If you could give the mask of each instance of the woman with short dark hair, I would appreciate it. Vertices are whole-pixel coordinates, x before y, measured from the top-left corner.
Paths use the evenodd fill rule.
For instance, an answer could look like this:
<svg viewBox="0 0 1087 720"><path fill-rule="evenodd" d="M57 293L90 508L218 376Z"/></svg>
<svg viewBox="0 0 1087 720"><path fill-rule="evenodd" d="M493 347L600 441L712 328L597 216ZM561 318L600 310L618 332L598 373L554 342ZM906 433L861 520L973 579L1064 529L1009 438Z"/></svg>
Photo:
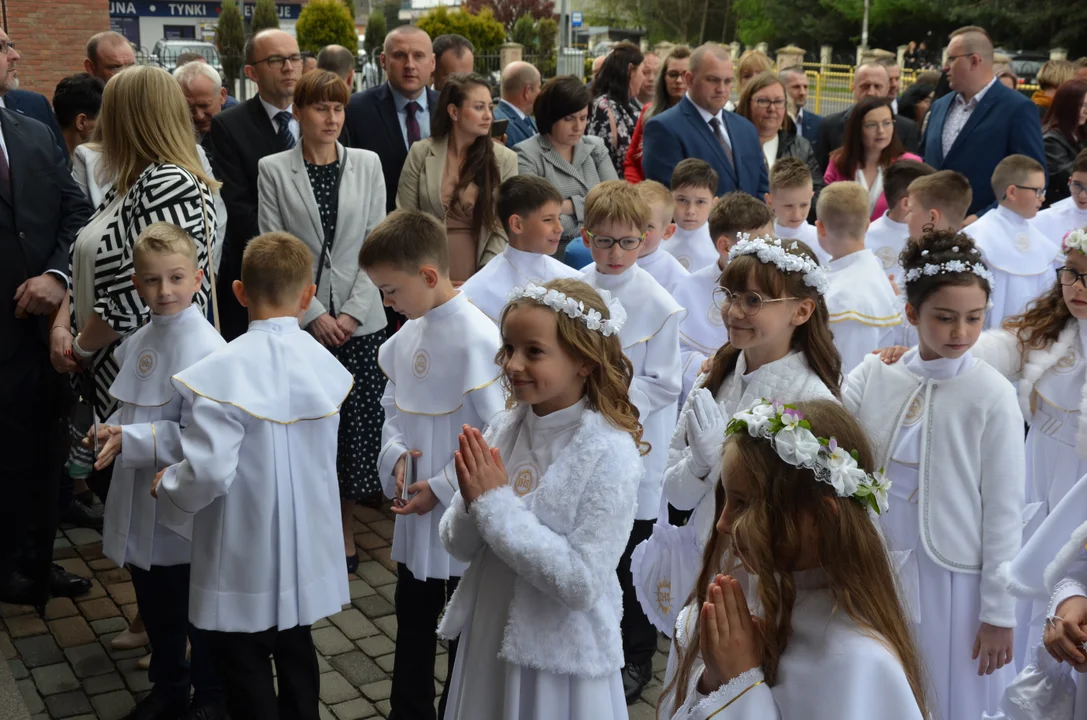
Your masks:
<svg viewBox="0 0 1087 720"><path fill-rule="evenodd" d="M593 82L592 91L594 101L590 109L586 133L603 139L609 153L613 168L617 170L622 168L641 109L636 100L645 79L640 67L645 58L635 44L624 41L616 44L607 56L599 74Z"/></svg>
<svg viewBox="0 0 1087 720"><path fill-rule="evenodd" d="M1049 205L1071 196L1068 184L1077 154L1087 146L1087 82L1080 80L1072 80L1062 84L1056 91L1042 124L1048 179L1046 201Z"/></svg>

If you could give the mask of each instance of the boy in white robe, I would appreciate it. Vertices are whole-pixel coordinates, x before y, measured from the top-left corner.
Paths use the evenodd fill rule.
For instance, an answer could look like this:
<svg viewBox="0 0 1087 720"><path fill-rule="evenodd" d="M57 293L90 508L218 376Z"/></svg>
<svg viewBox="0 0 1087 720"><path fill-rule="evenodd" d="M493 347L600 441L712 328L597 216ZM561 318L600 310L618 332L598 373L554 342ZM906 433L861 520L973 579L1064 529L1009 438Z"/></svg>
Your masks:
<svg viewBox="0 0 1087 720"><path fill-rule="evenodd" d="M883 183L888 209L884 215L871 222L865 237L865 246L875 254L888 277L899 287L903 284L902 270L898 260L910 235L907 219L909 202L909 186L915 179L936 173L935 169L923 163L909 160L900 160L892 164L884 170Z"/></svg>
<svg viewBox="0 0 1087 720"><path fill-rule="evenodd" d="M1050 207L1039 212L1031 223L1040 233L1056 245L1060 246L1065 235L1070 231L1087 227L1087 149L1077 155L1068 184L1071 196L1055 203Z"/></svg>
<svg viewBox="0 0 1087 720"><path fill-rule="evenodd" d="M992 176L992 185L1000 205L962 231L975 239L984 261L994 276L991 300L992 307L986 315L985 329L998 329L1006 317L1017 315L1024 311L1028 303L1048 290L1053 283L1060 245L1048 239L1028 222L1035 217L1045 196L1046 178L1045 169L1035 159L1022 155L1010 155L998 164Z"/></svg>
<svg viewBox="0 0 1087 720"><path fill-rule="evenodd" d="M619 335L624 353L632 361L634 377L630 387L630 401L637 407L644 430L643 439L653 447L642 459L646 473L639 483L634 527L617 572L623 593L622 634L626 667L623 672L624 691L629 703L638 696L652 677L652 658L656 648L657 632L638 603L630 570L631 556L635 547L649 537L660 510L663 477L669 441L677 420L677 402L682 388L679 349L679 327L685 311L662 286L636 264L639 249L643 241L650 214L635 187L621 180L600 182L586 197L583 238L592 253L595 264L584 270L580 279L598 290L608 291L628 309L628 318Z"/></svg>
<svg viewBox="0 0 1087 720"><path fill-rule="evenodd" d="M661 243L670 239L676 231L676 226L673 221L674 201L671 192L662 184L652 180L646 180L636 185L643 201L650 211L650 218L644 241L637 260L638 265L647 272L674 297L678 288L685 283L690 274L671 253L660 251Z"/></svg>
<svg viewBox="0 0 1087 720"><path fill-rule="evenodd" d="M662 244L664 249L675 257L685 270L692 273L716 262L717 256L708 229L708 215L715 202L719 179L712 167L704 161L696 158L688 158L675 165L671 181L676 229L671 238Z"/></svg>
<svg viewBox="0 0 1087 720"><path fill-rule="evenodd" d="M173 386L192 407L192 418L181 437L183 460L160 473L155 484L161 523L176 530L191 527L192 559L189 612L192 623L205 632L215 657L230 716L235 720L283 717L316 718L319 710L319 673L309 626L339 611L349 598L343 555L336 454L340 406L352 388L352 375L300 325L299 320L314 297L312 254L299 239L285 233L268 233L250 241L244 252L240 280L233 283L234 294L249 313L249 330L220 350L173 377ZM275 692L270 656L275 658L279 696Z"/></svg>
<svg viewBox="0 0 1087 720"><path fill-rule="evenodd" d="M497 213L508 237L508 244L504 251L489 262L461 286L461 290L468 300L498 325L511 288L531 283L542 284L556 278L576 277L580 272L550 256L558 249L562 231L561 218L562 196L550 181L535 175L519 175L508 179L500 185L497 198Z"/></svg>
<svg viewBox="0 0 1087 720"><path fill-rule="evenodd" d="M691 391L705 361L729 340L721 310L714 301L714 293L728 260L729 251L741 235L761 236L772 234L773 216L768 206L746 193L736 191L722 197L711 212L708 223L718 255L717 262L692 274L689 279L674 295L676 301L688 311L681 321L679 331L682 377L681 406Z"/></svg>
<svg viewBox="0 0 1087 720"><path fill-rule="evenodd" d="M868 193L857 183L843 182L829 185L821 194L818 202L816 227L821 245L831 258L827 266L828 289L825 295L834 342L842 359L842 374L846 375L874 350L895 344L900 334L902 322L898 299L881 263L872 250L865 248L865 234L869 224Z"/></svg>
<svg viewBox="0 0 1087 720"><path fill-rule="evenodd" d="M192 238L174 224L154 223L139 236L133 248L133 282L150 312L150 322L125 339L114 354L120 368L109 392L121 402L118 410L99 430L100 451L95 467L104 468L116 459L105 509L102 553L119 566L129 566L138 606L155 652L149 675L154 688L134 709L142 717L172 712L183 713L188 706L190 682L196 689L193 712L200 708L211 717L220 717L222 701L205 637L189 625L190 531L179 534L158 522L158 508L150 493L155 474L164 467L181 460L181 430L192 418L192 405L171 384L171 377L227 344L191 300L201 285L203 273L197 266L197 248ZM192 663L186 662L186 640L192 636Z"/></svg>
<svg viewBox="0 0 1087 720"><path fill-rule="evenodd" d="M448 245L443 224L424 212L400 211L390 214L368 237L360 253L359 264L383 294L386 304L409 319L379 350L378 363L388 380L382 402L386 414L377 468L386 495L394 499L395 522L391 558L398 563L395 605L398 626L390 701L393 715L404 718L434 718L434 680L438 619L467 565L450 557L439 537L439 524L457 489L454 457L463 426L485 427L507 404L494 358L501 347L500 330L450 281ZM438 718L443 716L456 655L456 643L452 641Z"/></svg>
<svg viewBox="0 0 1087 720"><path fill-rule="evenodd" d="M793 157L785 157L776 162L770 174L769 185L770 190L764 197L766 204L772 209L774 216L773 235L778 238L799 240L809 246L818 257L820 264L824 265L829 261L829 257L819 245L815 227L807 222L814 195L813 182L810 170L803 160Z"/></svg>

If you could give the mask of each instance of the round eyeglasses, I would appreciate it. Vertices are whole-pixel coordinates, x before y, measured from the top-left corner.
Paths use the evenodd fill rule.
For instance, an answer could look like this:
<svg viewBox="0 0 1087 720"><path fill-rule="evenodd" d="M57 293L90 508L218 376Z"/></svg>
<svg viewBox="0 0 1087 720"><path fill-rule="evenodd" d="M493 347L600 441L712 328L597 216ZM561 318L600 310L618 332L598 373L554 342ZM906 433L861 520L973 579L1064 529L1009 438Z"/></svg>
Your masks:
<svg viewBox="0 0 1087 720"><path fill-rule="evenodd" d="M585 232L594 247L601 250L607 250L618 244L621 249L629 251L638 249L644 241L645 235L619 238L615 238L597 235L585 229Z"/></svg>
<svg viewBox="0 0 1087 720"><path fill-rule="evenodd" d="M742 313L748 317L756 315L760 312L764 305L774 303L801 299L796 297L765 299L755 291L746 291L735 293L723 287L718 286L712 290L712 299L715 305L722 313L727 313L735 303Z"/></svg>

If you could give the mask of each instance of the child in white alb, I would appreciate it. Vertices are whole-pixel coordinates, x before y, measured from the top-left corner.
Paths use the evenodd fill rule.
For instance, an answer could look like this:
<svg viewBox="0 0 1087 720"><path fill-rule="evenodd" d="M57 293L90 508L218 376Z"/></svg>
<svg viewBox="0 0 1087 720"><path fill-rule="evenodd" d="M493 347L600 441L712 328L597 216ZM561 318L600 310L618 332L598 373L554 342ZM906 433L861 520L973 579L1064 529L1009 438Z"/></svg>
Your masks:
<svg viewBox="0 0 1087 720"><path fill-rule="evenodd" d="M903 256L907 318L917 329L920 344L892 366L871 355L846 378L842 403L871 434L878 461L888 475L895 510L880 519L899 571L899 579L928 672L929 696L940 718L975 718L996 709L1005 687L1014 676L1013 638L1017 624L1015 599L1006 589L1000 566L1014 558L1021 545L1025 464L1022 423L1013 389L994 368L969 353L983 328L991 277L972 241L962 233L933 232L911 242Z"/></svg>
<svg viewBox="0 0 1087 720"><path fill-rule="evenodd" d="M767 205L745 193L737 191L727 194L721 198L710 213L708 224L718 256L718 261L693 273L674 295L676 301L688 311L680 325L680 352L683 376L681 402L687 398L707 358L711 357L729 340L722 310L715 300L721 276L727 266L729 251L742 235L765 236L772 233L772 215Z"/></svg>
<svg viewBox="0 0 1087 720"><path fill-rule="evenodd" d="M1045 210L1041 210L1031 222L1031 225L1054 244L1060 245L1065 235L1073 230L1087 228L1087 150L1083 150L1077 155L1068 184L1071 196L1055 203Z"/></svg>
<svg viewBox="0 0 1087 720"><path fill-rule="evenodd" d="M621 592L615 571L633 525L641 467L642 429L627 395L633 377L618 340L625 314L617 300L606 303L596 291L573 279L514 289L501 321L503 348L499 360L516 406L496 417L485 434L465 425L456 457L458 490L441 520L441 538L449 552L469 566L444 615L438 634L450 639L460 636L459 656L452 678L447 720L626 720L627 711L620 671L624 663L618 614Z"/></svg>
<svg viewBox="0 0 1087 720"><path fill-rule="evenodd" d="M867 192L858 183L840 182L828 186L820 196L817 207L817 228L820 243L832 259L827 263L829 285L826 299L834 341L842 357L842 371L846 375L873 351L894 344L901 335L902 321L898 300L879 260L873 252L865 247L865 231L868 227L870 212Z"/></svg>
<svg viewBox="0 0 1087 720"><path fill-rule="evenodd" d="M874 253L888 277L900 287L902 274L899 257L910 235L909 225L907 221L909 209L909 187L914 180L937 172L931 167L918 161L902 159L893 163L883 171L884 194L889 207L885 214L870 223L865 238L865 247Z"/></svg>
<svg viewBox="0 0 1087 720"><path fill-rule="evenodd" d="M1005 318L1022 313L1033 300L1049 288L1059 253L1060 244L1047 238L1029 222L1035 217L1044 197L1046 180L1045 170L1035 159L1022 155L1010 155L999 163L993 173L992 185L999 200L999 206L965 228L964 233L973 238L994 278L992 293L992 308L986 316L986 329L999 328Z"/></svg>
<svg viewBox="0 0 1087 720"><path fill-rule="evenodd" d="M438 620L467 564L448 555L439 536L440 515L451 506L457 487L454 458L461 426L485 427L505 406L505 396L499 380L502 371L493 361L502 344L497 326L452 285L449 275L448 244L443 226L427 213L398 211L389 215L369 236L360 253L360 265L383 294L386 303L409 319L379 350L378 363L389 380L382 401L385 414L378 468L386 495L394 499L395 522L391 558L398 563L395 603L398 627L390 703L393 715L409 718L434 718L434 679ZM439 718L444 714L457 651L456 642L450 644L447 676L439 706Z"/></svg>
<svg viewBox="0 0 1087 720"><path fill-rule="evenodd" d="M542 283L557 278L573 277L579 274L577 270L551 257L558 247L562 232L561 217L562 197L549 180L533 175L521 175L506 179L498 189L496 209L508 239L508 246L465 282L460 288L469 301L497 324L508 294L512 288L530 282Z"/></svg>
<svg viewBox="0 0 1087 720"><path fill-rule="evenodd" d="M888 555L871 514L888 512L887 483L878 470L863 429L837 402L824 399L787 403L762 400L736 414L726 427L722 479L715 493L719 519L703 560L692 601L679 613L657 717L678 720L923 720L930 717L924 689L925 671L908 627ZM758 615L752 615L742 581L732 573L748 575Z"/></svg>
<svg viewBox="0 0 1087 720"><path fill-rule="evenodd" d="M676 231L676 225L672 220L674 209L674 201L671 192L661 183L651 180L644 180L636 186L640 195L650 212L650 218L646 232L645 239L639 252L637 263L674 297L679 288L687 283L690 274L671 253L661 250L661 243L670 239Z"/></svg>
<svg viewBox="0 0 1087 720"><path fill-rule="evenodd" d="M676 230L670 239L663 243L663 248L677 259L684 269L692 273L716 262L717 256L708 228L708 216L714 204L718 185L718 176L709 164L700 159L689 158L682 161L675 166L671 180Z"/></svg>
<svg viewBox="0 0 1087 720"><path fill-rule="evenodd" d="M795 239L805 243L815 254L820 264L826 264L830 259L826 252L820 247L815 227L807 221L814 195L813 182L810 170L805 162L795 157L784 157L775 163L770 173L769 184L770 191L765 195L766 204L772 209L774 216L773 236L783 239Z"/></svg>

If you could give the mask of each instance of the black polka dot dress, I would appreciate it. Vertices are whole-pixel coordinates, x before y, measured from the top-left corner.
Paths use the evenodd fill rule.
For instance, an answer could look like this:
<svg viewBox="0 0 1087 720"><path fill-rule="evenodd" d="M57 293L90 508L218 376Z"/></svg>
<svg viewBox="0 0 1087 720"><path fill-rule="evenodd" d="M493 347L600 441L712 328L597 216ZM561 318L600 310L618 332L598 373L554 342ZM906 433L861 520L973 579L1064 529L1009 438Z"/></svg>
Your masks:
<svg viewBox="0 0 1087 720"><path fill-rule="evenodd" d="M341 499L361 500L382 490L376 471L376 463L380 445L384 413L380 403L386 380L377 363L377 353L386 333L383 330L351 338L341 347L328 349L354 377L354 387L341 408L338 440L337 463ZM339 162L326 165L305 164L325 232L334 236L337 219L336 185L339 172ZM322 284L331 281L328 275L322 275Z"/></svg>

